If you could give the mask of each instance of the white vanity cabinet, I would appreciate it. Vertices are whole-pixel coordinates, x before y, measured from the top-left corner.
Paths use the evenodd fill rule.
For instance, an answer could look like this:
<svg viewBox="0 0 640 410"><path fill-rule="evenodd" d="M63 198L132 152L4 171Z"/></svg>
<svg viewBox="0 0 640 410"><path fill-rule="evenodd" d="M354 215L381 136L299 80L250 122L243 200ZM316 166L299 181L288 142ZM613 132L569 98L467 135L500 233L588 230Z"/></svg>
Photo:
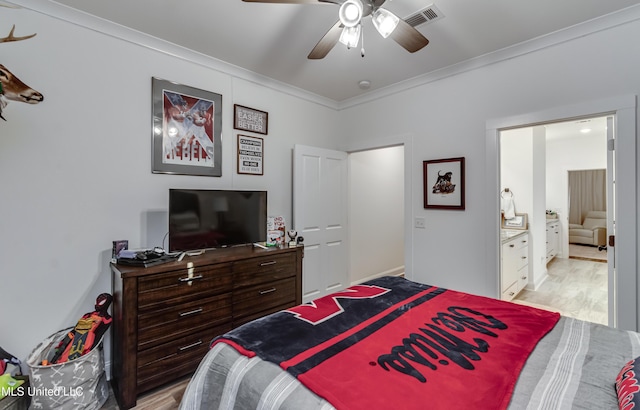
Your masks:
<svg viewBox="0 0 640 410"><path fill-rule="evenodd" d="M553 258L557 256L559 252L560 238L560 222L557 218L552 220L548 220L546 226L546 263L549 263Z"/></svg>
<svg viewBox="0 0 640 410"><path fill-rule="evenodd" d="M527 285L529 276L528 253L528 231L521 231L506 239L502 239L501 272L501 298L504 300L511 300Z"/></svg>

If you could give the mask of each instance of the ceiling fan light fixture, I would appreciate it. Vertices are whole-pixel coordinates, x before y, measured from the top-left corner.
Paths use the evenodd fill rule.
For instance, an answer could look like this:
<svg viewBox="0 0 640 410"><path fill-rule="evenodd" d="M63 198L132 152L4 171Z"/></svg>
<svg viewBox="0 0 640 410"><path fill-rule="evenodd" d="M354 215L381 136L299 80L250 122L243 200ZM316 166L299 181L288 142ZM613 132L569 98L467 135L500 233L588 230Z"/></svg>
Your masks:
<svg viewBox="0 0 640 410"><path fill-rule="evenodd" d="M379 8L372 13L372 20L375 27L380 34L383 38L387 38L395 29L399 22L399 18L392 13L387 10L382 8Z"/></svg>
<svg viewBox="0 0 640 410"><path fill-rule="evenodd" d="M359 41L361 30L361 25L359 24L353 27L344 27L340 36L339 41L343 44L350 48L357 47Z"/></svg>
<svg viewBox="0 0 640 410"><path fill-rule="evenodd" d="M363 11L363 5L361 0L346 0L340 7L339 14L339 18L342 24L346 27L354 27L359 24L362 17Z"/></svg>

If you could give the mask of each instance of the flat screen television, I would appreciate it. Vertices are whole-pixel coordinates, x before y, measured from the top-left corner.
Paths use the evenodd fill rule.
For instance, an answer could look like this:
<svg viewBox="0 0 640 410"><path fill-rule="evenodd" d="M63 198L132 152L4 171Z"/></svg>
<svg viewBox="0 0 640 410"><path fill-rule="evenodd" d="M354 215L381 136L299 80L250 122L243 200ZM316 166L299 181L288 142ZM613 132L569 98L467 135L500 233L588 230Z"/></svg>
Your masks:
<svg viewBox="0 0 640 410"><path fill-rule="evenodd" d="M182 189L169 189L169 251L174 252L223 247L266 241L267 215L267 191L211 190Z"/></svg>

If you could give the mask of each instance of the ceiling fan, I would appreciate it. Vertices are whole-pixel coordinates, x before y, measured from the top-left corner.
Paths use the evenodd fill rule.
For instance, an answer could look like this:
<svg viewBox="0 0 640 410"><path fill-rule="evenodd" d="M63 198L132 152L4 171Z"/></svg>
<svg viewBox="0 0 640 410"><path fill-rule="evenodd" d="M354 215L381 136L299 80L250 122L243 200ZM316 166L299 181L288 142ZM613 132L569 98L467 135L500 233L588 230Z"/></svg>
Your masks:
<svg viewBox="0 0 640 410"><path fill-rule="evenodd" d="M382 7L386 0L242 0L246 2L292 4L335 4L340 6L338 15L339 19L320 40L308 56L309 59L323 59L339 41L349 48L357 47L362 34L361 29L361 22L364 17L371 16L374 25L378 32L385 38L390 37L409 52L413 53L421 49L430 42L413 27L386 9ZM361 52L364 58L364 48Z"/></svg>

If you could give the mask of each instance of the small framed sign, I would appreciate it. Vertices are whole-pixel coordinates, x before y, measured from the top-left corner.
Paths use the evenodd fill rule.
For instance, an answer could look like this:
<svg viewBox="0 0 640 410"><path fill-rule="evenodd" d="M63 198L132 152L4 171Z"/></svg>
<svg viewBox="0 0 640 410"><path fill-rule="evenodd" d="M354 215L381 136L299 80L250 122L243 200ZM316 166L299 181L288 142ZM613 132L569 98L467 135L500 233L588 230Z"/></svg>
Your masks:
<svg viewBox="0 0 640 410"><path fill-rule="evenodd" d="M263 175L263 159L264 149L263 138L249 136L238 134L238 161L237 170L238 174L242 174Z"/></svg>
<svg viewBox="0 0 640 410"><path fill-rule="evenodd" d="M268 133L268 113L266 112L243 106L234 103L234 129L252 132L255 133L267 135Z"/></svg>

